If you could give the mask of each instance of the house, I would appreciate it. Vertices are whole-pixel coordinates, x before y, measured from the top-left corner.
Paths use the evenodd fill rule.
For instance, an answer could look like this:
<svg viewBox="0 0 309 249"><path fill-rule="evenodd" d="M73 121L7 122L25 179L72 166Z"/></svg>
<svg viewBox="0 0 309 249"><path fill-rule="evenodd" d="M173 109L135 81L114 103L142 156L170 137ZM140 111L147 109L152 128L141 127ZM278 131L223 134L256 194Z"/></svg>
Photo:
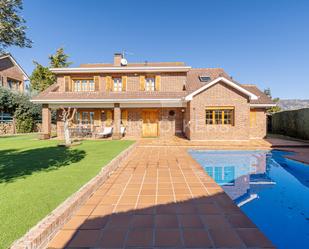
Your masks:
<svg viewBox="0 0 309 249"><path fill-rule="evenodd" d="M26 73L14 58L11 54L8 53L0 55L0 86L9 88L9 89L20 92L24 92L25 90L25 81L29 81L29 77Z"/></svg>
<svg viewBox="0 0 309 249"><path fill-rule="evenodd" d="M43 130L46 136L49 137L51 126L51 109L57 110L57 135L63 138L63 122L61 118L61 107L71 107L77 110L71 126L72 130L86 128L88 134L99 134L106 127L113 127L112 137L117 140L123 135L121 131L125 130L125 136L132 137L157 137L168 138L181 133L191 140L240 140L259 139L266 136L266 109L275 105L272 101L254 85L239 84L228 75L222 68L192 68L181 62L139 63L128 63L121 54L116 53L112 64L84 64L74 68L51 68L57 79L53 85L32 99L33 102L43 104Z"/></svg>

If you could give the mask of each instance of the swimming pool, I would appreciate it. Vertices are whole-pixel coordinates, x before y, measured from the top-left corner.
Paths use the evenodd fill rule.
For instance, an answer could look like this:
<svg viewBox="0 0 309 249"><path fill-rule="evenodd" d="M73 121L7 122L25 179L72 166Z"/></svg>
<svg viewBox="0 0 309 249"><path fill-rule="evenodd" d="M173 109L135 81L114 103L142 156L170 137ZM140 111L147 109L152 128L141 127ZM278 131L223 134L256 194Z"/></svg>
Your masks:
<svg viewBox="0 0 309 249"><path fill-rule="evenodd" d="M309 248L309 165L303 164L283 157L290 152L276 151L210 151L190 150L189 153L222 188L272 242L279 248L283 249L287 248L298 249Z"/></svg>

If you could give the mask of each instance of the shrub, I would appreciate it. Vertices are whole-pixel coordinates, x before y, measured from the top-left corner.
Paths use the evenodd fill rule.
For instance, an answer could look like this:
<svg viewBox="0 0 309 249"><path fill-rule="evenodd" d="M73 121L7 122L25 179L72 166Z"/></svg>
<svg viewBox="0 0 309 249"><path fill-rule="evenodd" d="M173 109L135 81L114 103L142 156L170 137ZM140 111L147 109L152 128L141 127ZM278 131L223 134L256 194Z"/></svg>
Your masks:
<svg viewBox="0 0 309 249"><path fill-rule="evenodd" d="M2 111L13 115L16 121L16 129L18 133L30 132L33 131L34 125L35 120L41 119L41 105L34 104L30 101L29 96L20 93L9 91L11 90L1 87L0 88L0 111Z"/></svg>
<svg viewBox="0 0 309 249"><path fill-rule="evenodd" d="M32 117L27 117L23 119L19 119L21 118L16 119L16 129L17 133L29 133L33 131L34 123L34 121Z"/></svg>

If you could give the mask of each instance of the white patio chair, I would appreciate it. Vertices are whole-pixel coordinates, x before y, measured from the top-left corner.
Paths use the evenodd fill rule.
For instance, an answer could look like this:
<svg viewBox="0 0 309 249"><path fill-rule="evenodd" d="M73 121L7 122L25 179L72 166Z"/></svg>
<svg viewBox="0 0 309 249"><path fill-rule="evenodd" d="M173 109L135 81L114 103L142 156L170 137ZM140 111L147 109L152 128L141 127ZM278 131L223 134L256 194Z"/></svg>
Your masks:
<svg viewBox="0 0 309 249"><path fill-rule="evenodd" d="M113 131L113 127L104 127L103 131L96 134L99 136L106 137L108 136L111 136Z"/></svg>
<svg viewBox="0 0 309 249"><path fill-rule="evenodd" d="M126 128L123 126L121 126L120 129L121 136L124 136Z"/></svg>

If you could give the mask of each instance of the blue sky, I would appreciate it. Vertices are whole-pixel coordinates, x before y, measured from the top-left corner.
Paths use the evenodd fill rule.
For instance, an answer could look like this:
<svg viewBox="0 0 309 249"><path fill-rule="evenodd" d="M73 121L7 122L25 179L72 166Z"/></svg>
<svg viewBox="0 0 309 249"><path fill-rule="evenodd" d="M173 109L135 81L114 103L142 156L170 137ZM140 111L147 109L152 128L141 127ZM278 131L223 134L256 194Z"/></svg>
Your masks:
<svg viewBox="0 0 309 249"><path fill-rule="evenodd" d="M309 98L309 84L307 74L309 70L309 1L265 0L253 0L171 1L146 1L65 0L24 0L24 9L22 13L27 22L28 28L28 35L34 42L32 49L12 48L8 49L16 58L30 75L33 69L32 61L35 60L43 64L47 64L48 55L54 53L58 47L64 47L75 67L81 63L104 62L111 62L114 52L125 50L132 52L127 58L129 62L144 61L182 61L193 67L222 67L236 80L242 83L256 84L262 89L270 87L274 97L287 98Z"/></svg>

